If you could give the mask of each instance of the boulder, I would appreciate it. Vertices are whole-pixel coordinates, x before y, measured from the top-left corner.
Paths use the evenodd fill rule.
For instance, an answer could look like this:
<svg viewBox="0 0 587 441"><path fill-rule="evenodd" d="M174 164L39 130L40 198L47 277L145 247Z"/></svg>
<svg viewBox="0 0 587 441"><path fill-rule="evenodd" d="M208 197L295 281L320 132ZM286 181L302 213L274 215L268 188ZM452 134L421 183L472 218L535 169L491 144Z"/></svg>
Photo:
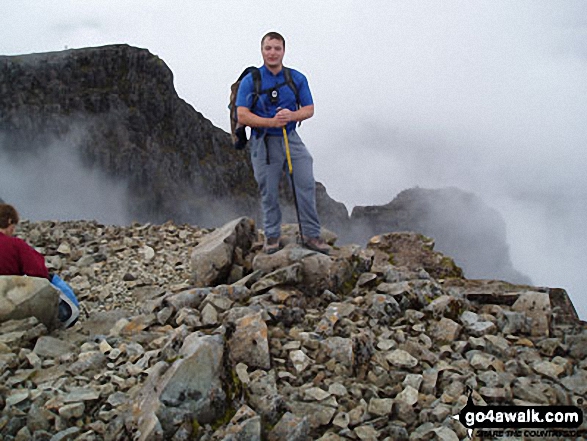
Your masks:
<svg viewBox="0 0 587 441"><path fill-rule="evenodd" d="M418 270L422 268L428 272L434 279L457 278L464 278L462 269L458 267L452 259L439 252L433 251L434 247L434 240L420 234L409 232L402 233L390 233L374 236L368 243L367 248L381 251L388 255L388 261L393 265L406 267L410 270Z"/></svg>
<svg viewBox="0 0 587 441"><path fill-rule="evenodd" d="M552 314L552 310L548 293L527 291L529 292L522 293L520 296L512 306L512 309L517 312L522 312L528 317L532 319L531 335L548 337L550 333L550 325Z"/></svg>
<svg viewBox="0 0 587 441"><path fill-rule="evenodd" d="M139 397L135 402L134 414L141 440L160 439L168 439L177 429L173 424L186 418L208 424L224 414L226 395L222 386L221 376L223 371L223 362L224 346L223 337L219 335L206 336L195 332L186 337L178 354L179 358L170 365L162 361L150 369L149 381L145 385Z"/></svg>
<svg viewBox="0 0 587 441"><path fill-rule="evenodd" d="M0 276L0 322L16 319L21 319L31 317L35 317L49 329L53 329L60 326L60 322L58 318L58 314L60 291L54 288L47 279L24 276Z"/></svg>
<svg viewBox="0 0 587 441"><path fill-rule="evenodd" d="M49 336L41 336L36 342L33 352L39 356L43 357L58 358L64 355L77 352L75 346L67 342L57 338Z"/></svg>
<svg viewBox="0 0 587 441"><path fill-rule="evenodd" d="M295 244L291 244L271 255L259 254L253 259L253 269L266 274L271 273L279 269L298 264L301 270L301 279L297 282L303 291L311 293L321 292L327 289L333 291L343 286L352 278L354 269L353 260L356 256L351 253L333 252L330 257L317 252L305 249Z"/></svg>
<svg viewBox="0 0 587 441"><path fill-rule="evenodd" d="M283 268L280 268L268 274L255 283L251 288L253 292L258 293L264 292L276 287L283 285L292 285L294 286L302 283L302 266L297 263Z"/></svg>
<svg viewBox="0 0 587 441"><path fill-rule="evenodd" d="M266 324L262 317L262 313L248 315L237 320L235 324L235 330L229 341L230 357L235 366L241 362L252 368L271 369L271 362Z"/></svg>
<svg viewBox="0 0 587 441"><path fill-rule="evenodd" d="M204 237L191 253L191 260L192 280L197 287L215 286L222 283L229 275L236 257L241 256L248 251L257 239L257 235L254 222L251 218L242 217L229 222Z"/></svg>
<svg viewBox="0 0 587 441"><path fill-rule="evenodd" d="M268 441L305 441L309 440L309 426L307 418L297 416L289 412L286 412L276 426L268 433Z"/></svg>
<svg viewBox="0 0 587 441"><path fill-rule="evenodd" d="M430 334L433 339L439 343L444 344L449 344L456 341L463 327L457 323L449 318L443 317L439 322L435 322L431 325Z"/></svg>
<svg viewBox="0 0 587 441"><path fill-rule="evenodd" d="M337 336L333 336L321 341L321 347L320 356L325 359L319 361L325 361L333 359L335 360L343 366L350 369L354 366L355 358L352 338L345 338Z"/></svg>

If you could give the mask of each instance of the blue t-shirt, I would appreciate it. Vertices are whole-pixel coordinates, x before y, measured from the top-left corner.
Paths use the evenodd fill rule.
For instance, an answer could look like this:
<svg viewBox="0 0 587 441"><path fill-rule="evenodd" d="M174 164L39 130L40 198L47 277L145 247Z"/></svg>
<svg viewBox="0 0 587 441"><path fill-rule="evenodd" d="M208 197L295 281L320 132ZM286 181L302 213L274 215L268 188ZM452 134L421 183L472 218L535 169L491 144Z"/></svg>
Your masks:
<svg viewBox="0 0 587 441"><path fill-rule="evenodd" d="M287 109L293 111L297 110L295 92L286 84L278 88L278 101L274 104L270 102L269 96L266 92L261 94L252 110L254 114L264 118L271 118L275 116L278 108ZM244 77L240 84L236 100L236 106L251 108L253 102L254 90L253 78L251 72ZM313 104L313 100L306 77L297 70L290 69L292 79L298 90L301 107ZM283 69L275 76L264 64L259 70L261 75L261 90L266 90L286 82ZM265 130L268 135L280 136L282 133L282 128L255 129L258 130ZM288 132L295 129L296 123L291 121L286 127Z"/></svg>

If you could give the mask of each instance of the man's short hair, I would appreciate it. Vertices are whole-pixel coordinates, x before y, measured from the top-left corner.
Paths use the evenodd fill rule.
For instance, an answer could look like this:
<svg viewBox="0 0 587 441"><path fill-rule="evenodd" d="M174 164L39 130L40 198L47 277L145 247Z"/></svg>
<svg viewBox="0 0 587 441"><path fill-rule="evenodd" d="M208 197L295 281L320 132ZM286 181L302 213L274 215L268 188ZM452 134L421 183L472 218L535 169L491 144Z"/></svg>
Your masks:
<svg viewBox="0 0 587 441"><path fill-rule="evenodd" d="M9 227L9 226L14 224L18 224L19 220L18 214L15 208L8 204L0 204L0 228L4 229Z"/></svg>
<svg viewBox="0 0 587 441"><path fill-rule="evenodd" d="M267 39L275 39L279 40L283 43L283 47L285 51L285 41L284 37L280 34L276 32L269 32L262 38L261 43L262 47L264 42Z"/></svg>

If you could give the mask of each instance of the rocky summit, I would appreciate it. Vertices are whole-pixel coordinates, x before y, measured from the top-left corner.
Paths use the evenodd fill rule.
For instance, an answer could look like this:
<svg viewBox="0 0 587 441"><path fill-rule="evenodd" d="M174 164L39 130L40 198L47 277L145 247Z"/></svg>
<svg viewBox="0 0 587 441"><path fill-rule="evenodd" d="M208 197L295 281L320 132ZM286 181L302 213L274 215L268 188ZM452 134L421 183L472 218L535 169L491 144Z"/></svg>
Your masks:
<svg viewBox="0 0 587 441"><path fill-rule="evenodd" d="M434 240L414 233L391 233L374 236L365 248L355 245L335 246L330 257L306 250L295 243L296 226L284 226L284 249L271 256L262 253L262 236L251 218L238 218L219 228L209 230L170 222L160 225L134 223L126 228L84 221L21 223L19 234L46 256L46 263L73 287L81 303L82 316L71 329L52 329L46 317L32 309L29 316L4 316L0 329L0 437L5 440L437 440L468 440L466 428L453 418L467 403L469 389L475 404L576 405L583 409L587 391L587 331L563 290L487 280L468 280L451 258L434 250ZM5 313L14 302L17 277L3 276L0 291L0 312ZM330 244L336 245L336 235L323 231Z"/></svg>

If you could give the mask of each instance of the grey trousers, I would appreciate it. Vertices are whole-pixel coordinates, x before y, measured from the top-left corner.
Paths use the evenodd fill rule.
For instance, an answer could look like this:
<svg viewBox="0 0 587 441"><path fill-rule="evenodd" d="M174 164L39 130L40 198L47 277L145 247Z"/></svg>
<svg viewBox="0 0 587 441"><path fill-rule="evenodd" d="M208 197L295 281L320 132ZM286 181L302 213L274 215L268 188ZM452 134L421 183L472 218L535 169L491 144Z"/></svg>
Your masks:
<svg viewBox="0 0 587 441"><path fill-rule="evenodd" d="M287 180L291 183L287 161L283 136L268 136L256 138L253 136L249 142L250 151L254 174L260 190L263 213L263 224L266 237L280 237L282 216L278 198L280 180L285 174ZM313 174L313 159L295 130L288 134L294 180L301 226L303 235L310 237L320 237L320 227L316 207L316 195L315 182Z"/></svg>

